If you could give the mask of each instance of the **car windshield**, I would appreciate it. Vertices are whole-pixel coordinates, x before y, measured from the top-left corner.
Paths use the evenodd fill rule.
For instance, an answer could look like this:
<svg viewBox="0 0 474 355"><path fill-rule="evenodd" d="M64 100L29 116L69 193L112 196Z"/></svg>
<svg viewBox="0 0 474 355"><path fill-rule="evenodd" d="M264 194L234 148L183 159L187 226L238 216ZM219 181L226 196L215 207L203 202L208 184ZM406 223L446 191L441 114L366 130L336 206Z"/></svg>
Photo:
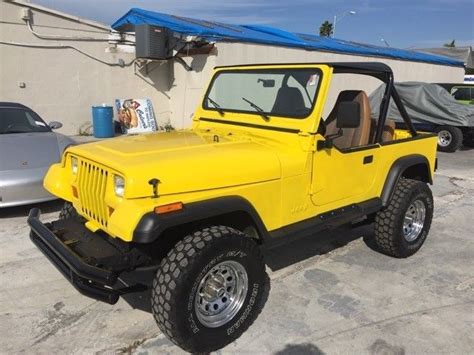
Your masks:
<svg viewBox="0 0 474 355"><path fill-rule="evenodd" d="M452 94L456 100L469 100L472 98L471 94L471 89L467 87L456 87L452 89Z"/></svg>
<svg viewBox="0 0 474 355"><path fill-rule="evenodd" d="M269 116L278 116L290 118L305 118L311 113L319 85L321 73L319 69L313 68L305 68L301 69L269 69L222 71L214 77L203 103L205 109L217 111L224 115L226 111L256 114L268 120Z"/></svg>
<svg viewBox="0 0 474 355"><path fill-rule="evenodd" d="M0 134L28 133L31 132L49 132L51 131L49 127L37 114L32 111L23 109L23 108L0 107Z"/></svg>

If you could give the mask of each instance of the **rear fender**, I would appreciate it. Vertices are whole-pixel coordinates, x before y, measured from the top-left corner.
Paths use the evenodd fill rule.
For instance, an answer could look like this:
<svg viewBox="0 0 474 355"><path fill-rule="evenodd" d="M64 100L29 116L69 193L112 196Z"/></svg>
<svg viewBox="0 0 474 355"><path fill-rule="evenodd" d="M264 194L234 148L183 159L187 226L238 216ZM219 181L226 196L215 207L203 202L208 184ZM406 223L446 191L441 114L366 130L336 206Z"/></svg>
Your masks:
<svg viewBox="0 0 474 355"><path fill-rule="evenodd" d="M397 159L391 167L388 174L381 194L382 206L387 206L393 194L399 179L403 177L422 181L431 184L433 183L429 161L425 156L419 155L410 155Z"/></svg>

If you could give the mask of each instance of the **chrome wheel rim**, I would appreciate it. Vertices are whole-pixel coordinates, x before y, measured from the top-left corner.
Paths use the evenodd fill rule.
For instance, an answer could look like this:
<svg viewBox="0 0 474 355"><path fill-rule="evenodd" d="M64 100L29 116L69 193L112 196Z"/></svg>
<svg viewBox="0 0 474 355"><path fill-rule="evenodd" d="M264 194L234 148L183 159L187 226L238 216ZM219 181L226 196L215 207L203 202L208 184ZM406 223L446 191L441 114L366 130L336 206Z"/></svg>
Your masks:
<svg viewBox="0 0 474 355"><path fill-rule="evenodd" d="M404 237L408 242L412 242L417 239L423 228L426 214L426 208L424 204L421 200L416 200L411 203L406 212L404 218L403 227L403 231Z"/></svg>
<svg viewBox="0 0 474 355"><path fill-rule="evenodd" d="M229 260L220 263L213 267L201 280L197 289L195 297L195 312L198 319L204 326L211 328L219 327L229 322L239 311L242 307L248 290L248 278L246 270L239 262Z"/></svg>
<svg viewBox="0 0 474 355"><path fill-rule="evenodd" d="M445 130L443 130L438 133L438 144L443 147L445 147L452 143L452 135L449 131Z"/></svg>

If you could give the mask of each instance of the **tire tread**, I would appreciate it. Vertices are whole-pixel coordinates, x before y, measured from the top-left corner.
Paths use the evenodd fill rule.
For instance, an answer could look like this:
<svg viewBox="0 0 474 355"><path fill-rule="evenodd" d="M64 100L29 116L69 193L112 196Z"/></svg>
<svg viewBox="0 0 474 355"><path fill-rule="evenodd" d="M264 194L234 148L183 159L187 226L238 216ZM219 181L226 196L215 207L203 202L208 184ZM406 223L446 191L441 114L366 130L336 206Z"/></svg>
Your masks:
<svg viewBox="0 0 474 355"><path fill-rule="evenodd" d="M71 202L65 201L65 202L59 214L59 219L62 220L75 217L78 217L78 214Z"/></svg>
<svg viewBox="0 0 474 355"><path fill-rule="evenodd" d="M192 352L196 350L188 346L188 343L184 336L180 335L174 324L171 320L175 317L175 312L180 309L184 305L179 305L172 296L172 292L176 287L182 274L185 269L192 267L193 263L199 259L206 246L210 244L215 240L220 238L233 235L241 236L242 243L245 243L247 248L258 248L257 244L243 233L231 227L220 225L205 228L188 235L178 242L162 261L153 282L152 303L153 314L158 326L171 341L186 351ZM240 329L236 333L237 337L251 325L261 311L261 308L257 307L254 317L245 329ZM258 252L260 262L264 269L264 262L262 253ZM212 351L217 349L209 349L204 351Z"/></svg>
<svg viewBox="0 0 474 355"><path fill-rule="evenodd" d="M410 196L410 192L412 191L422 184L423 186L426 183L416 180L401 178L397 184L388 206L376 214L374 227L375 237L375 242L377 246L383 253L399 258L405 257L410 255L403 251L400 246L399 231L399 226L400 214L404 213L403 204ZM430 221L427 221L429 229Z"/></svg>

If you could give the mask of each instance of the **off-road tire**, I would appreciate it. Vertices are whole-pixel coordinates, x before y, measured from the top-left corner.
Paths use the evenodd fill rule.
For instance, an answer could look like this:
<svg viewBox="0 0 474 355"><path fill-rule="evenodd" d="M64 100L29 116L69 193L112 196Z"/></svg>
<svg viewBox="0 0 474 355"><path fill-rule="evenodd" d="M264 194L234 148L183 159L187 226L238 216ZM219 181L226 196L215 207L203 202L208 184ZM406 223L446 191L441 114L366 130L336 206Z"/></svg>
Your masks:
<svg viewBox="0 0 474 355"><path fill-rule="evenodd" d="M438 135L443 134L443 132L447 132L450 136L451 140L449 144L445 146L440 145L438 140L438 150L445 152L454 152L456 151L462 146L463 142L463 135L462 130L458 128L453 126L439 126L441 127L437 127L435 131Z"/></svg>
<svg viewBox="0 0 474 355"><path fill-rule="evenodd" d="M375 220L375 244L380 251L388 255L399 258L404 258L412 255L420 249L427 237L430 227L433 215L433 200L432 193L429 187L426 183L416 180L401 178L397 184L388 206L376 213ZM412 241L407 241L404 235L403 227L405 215L408 209L416 200L421 201L425 209L425 216L422 228L417 237Z"/></svg>
<svg viewBox="0 0 474 355"><path fill-rule="evenodd" d="M222 348L236 339L252 324L263 308L269 289L269 279L266 273L263 257L256 242L238 230L225 226L212 226L198 231L186 237L177 243L162 261L153 281L152 296L151 302L153 315L159 327L171 341L186 351L194 353L206 353ZM199 283L214 266L227 261L236 261L244 267L248 277L248 289L242 305L237 313L226 323L221 326L212 328L204 325L198 318L195 301Z"/></svg>
<svg viewBox="0 0 474 355"><path fill-rule="evenodd" d="M78 218L80 217L76 210L72 204L71 202L65 201L63 206L59 214L59 219L62 220L70 218Z"/></svg>

